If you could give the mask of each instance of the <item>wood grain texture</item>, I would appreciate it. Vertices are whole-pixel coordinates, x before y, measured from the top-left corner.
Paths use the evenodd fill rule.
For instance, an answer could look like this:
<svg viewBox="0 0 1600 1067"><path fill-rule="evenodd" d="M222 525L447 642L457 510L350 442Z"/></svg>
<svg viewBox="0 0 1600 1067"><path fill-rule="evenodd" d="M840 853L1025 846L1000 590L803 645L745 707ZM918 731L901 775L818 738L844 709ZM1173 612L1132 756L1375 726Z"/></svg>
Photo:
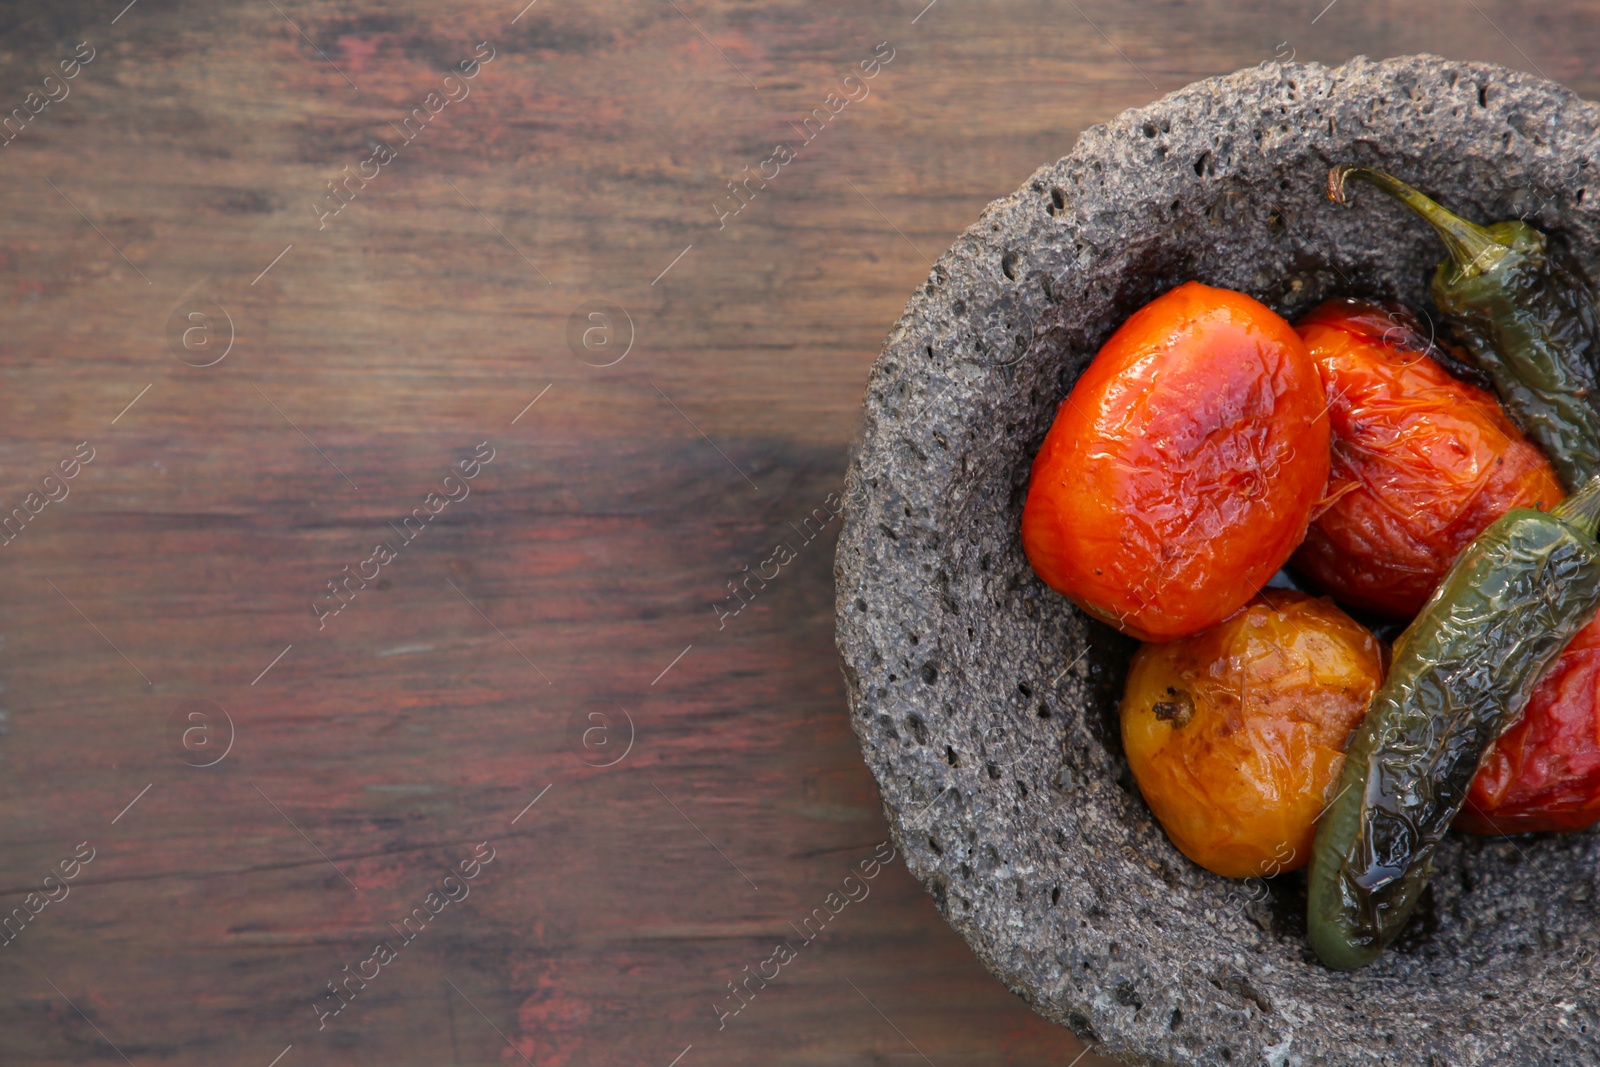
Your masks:
<svg viewBox="0 0 1600 1067"><path fill-rule="evenodd" d="M1293 52L1302 60L1431 51L1537 71L1596 96L1597 4L1421 3L1239 4L794 2L438 3L72 1L0 4L0 110L9 113L82 40L96 57L0 151L7 334L0 352L0 512L9 513L83 440L96 458L0 552L0 887L14 909L84 840L96 858L0 952L0 1063L195 1064L307 1064L725 1064L1098 1064L1071 1035L1040 1020L983 971L903 868L893 863L722 1030L714 1007L886 837L883 816L847 725L832 638L832 525L808 543L792 529L839 488L867 367L905 298L958 232L1096 121L1196 79ZM316 1000L480 841L497 849L494 861L319 1032ZM485 440L496 458L320 632L310 605ZM573 312L601 299L627 310L634 346L614 367L590 367L568 348ZM234 347L211 368L176 359L168 324L205 303L227 309ZM205 700L232 717L235 744L215 767L195 768L175 714ZM809 145L794 128L882 41L895 57ZM495 54L410 144L395 129L481 41ZM723 628L711 605L787 538L797 558ZM797 144L794 161L721 227L715 204L780 142ZM396 155L321 229L315 201L384 141Z"/></svg>

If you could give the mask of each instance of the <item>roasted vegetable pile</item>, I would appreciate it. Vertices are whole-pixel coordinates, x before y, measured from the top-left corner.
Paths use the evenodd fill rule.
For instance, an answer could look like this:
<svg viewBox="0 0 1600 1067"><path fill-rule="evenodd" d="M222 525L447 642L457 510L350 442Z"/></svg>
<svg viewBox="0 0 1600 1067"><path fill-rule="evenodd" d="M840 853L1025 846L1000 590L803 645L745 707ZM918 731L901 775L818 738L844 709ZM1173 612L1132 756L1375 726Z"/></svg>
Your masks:
<svg viewBox="0 0 1600 1067"><path fill-rule="evenodd" d="M1188 281L1141 308L1110 337L1064 401L1034 463L1021 525L1023 546L1038 576L1089 614L1145 642L1131 666L1120 711L1124 751L1147 804L1174 844L1194 862L1227 877L1273 876L1307 866L1308 938L1323 963L1342 970L1370 964L1404 927L1430 877L1437 845L1450 828L1479 833L1584 830L1600 819L1600 480L1600 336L1591 284L1576 260L1557 240L1518 220L1477 226L1382 171L1339 166L1329 174L1329 199L1343 203L1352 179L1383 189L1431 225L1447 249L1430 287L1445 335L1404 306L1349 297L1329 300L1292 326L1250 296ZM1368 629L1405 624L1390 650Z"/></svg>

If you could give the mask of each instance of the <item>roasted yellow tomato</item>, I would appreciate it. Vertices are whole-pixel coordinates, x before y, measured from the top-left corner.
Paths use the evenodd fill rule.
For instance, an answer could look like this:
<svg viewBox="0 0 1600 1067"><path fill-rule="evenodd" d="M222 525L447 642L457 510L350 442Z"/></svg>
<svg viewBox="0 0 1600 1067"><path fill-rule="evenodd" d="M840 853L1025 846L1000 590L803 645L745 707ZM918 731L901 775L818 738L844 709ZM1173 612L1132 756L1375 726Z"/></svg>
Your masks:
<svg viewBox="0 0 1600 1067"><path fill-rule="evenodd" d="M1315 822L1340 774L1348 736L1363 717L1384 673L1383 654L1378 640L1329 601L1281 589L1268 589L1231 617L1199 635L1176 642L1146 645L1134 656L1120 710L1124 750L1144 798L1174 844L1200 866L1229 877L1271 875L1301 867L1309 860Z"/></svg>

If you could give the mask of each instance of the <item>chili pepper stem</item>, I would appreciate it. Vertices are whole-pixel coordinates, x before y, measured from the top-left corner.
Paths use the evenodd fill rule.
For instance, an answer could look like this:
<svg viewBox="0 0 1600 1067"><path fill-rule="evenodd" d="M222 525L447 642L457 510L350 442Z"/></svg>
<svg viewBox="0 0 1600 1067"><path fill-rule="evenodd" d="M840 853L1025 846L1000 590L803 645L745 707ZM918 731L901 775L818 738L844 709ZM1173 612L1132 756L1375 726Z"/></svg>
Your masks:
<svg viewBox="0 0 1600 1067"><path fill-rule="evenodd" d="M1600 526L1600 476L1595 476L1576 493L1553 508L1551 514L1557 518L1593 537Z"/></svg>
<svg viewBox="0 0 1600 1067"><path fill-rule="evenodd" d="M1447 247L1458 272L1467 278L1490 271L1509 248L1498 241L1484 228L1449 211L1411 186L1381 170L1338 164L1329 171L1328 197L1336 203L1346 203L1345 182L1354 178L1375 186L1402 202L1431 225Z"/></svg>

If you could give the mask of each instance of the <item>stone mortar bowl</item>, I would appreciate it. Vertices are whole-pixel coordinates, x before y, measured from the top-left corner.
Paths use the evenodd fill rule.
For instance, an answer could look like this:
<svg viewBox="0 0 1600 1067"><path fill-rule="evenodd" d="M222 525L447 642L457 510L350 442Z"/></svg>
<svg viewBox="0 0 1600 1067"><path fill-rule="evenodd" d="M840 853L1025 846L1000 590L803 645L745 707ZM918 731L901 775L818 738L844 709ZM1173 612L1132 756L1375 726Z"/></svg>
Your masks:
<svg viewBox="0 0 1600 1067"><path fill-rule="evenodd" d="M1451 835L1439 852L1433 885L1403 939L1370 968L1347 974L1322 968L1305 943L1303 874L1234 882L1194 866L1171 845L1144 805L1121 752L1115 709L1132 643L1082 615L1033 575L1017 534L1031 463L1059 403L1103 341L1134 309L1188 278L1247 292L1292 319L1332 293L1394 297L1435 315L1425 282L1444 250L1428 228L1374 188L1352 185L1350 205L1332 205L1323 194L1328 168L1338 160L1381 165L1478 221L1521 216L1568 241L1594 277L1600 277L1600 108L1547 81L1498 67L1422 56L1338 66L1271 64L1200 82L1083 133L1073 152L988 208L942 257L893 328L871 373L836 563L837 635L855 728L907 865L980 958L1012 990L1103 1052L1133 1064L1414 1065L1600 1064L1600 1000L1594 988L1600 836L1586 834L1490 839Z"/></svg>

